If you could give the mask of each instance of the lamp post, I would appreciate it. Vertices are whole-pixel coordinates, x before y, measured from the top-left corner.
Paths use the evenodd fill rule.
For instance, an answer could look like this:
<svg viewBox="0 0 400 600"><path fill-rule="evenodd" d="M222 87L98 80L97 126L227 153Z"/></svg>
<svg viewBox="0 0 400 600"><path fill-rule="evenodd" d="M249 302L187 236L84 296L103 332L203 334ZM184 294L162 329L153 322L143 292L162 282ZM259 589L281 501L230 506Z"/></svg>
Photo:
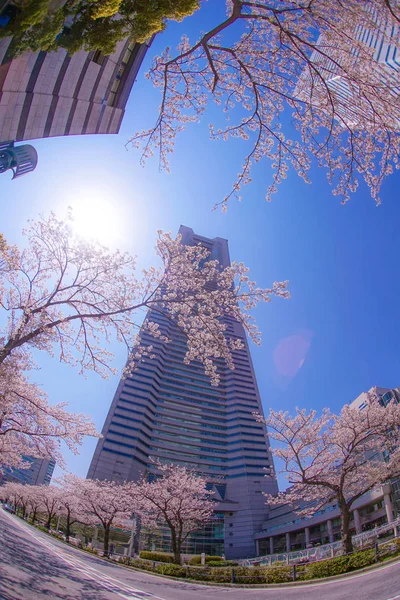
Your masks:
<svg viewBox="0 0 400 600"><path fill-rule="evenodd" d="M33 171L36 167L38 162L38 156L34 147L28 144L24 144L19 146L15 146L13 141L6 141L4 142L0 142L0 174L10 170L13 172L12 180Z"/></svg>

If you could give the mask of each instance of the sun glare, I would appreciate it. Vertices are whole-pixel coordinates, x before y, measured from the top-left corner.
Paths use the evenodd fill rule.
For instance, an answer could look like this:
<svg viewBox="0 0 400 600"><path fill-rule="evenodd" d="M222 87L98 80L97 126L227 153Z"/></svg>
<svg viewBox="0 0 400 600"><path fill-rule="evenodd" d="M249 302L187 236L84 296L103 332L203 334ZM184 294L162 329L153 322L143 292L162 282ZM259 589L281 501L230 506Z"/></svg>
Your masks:
<svg viewBox="0 0 400 600"><path fill-rule="evenodd" d="M87 192L82 192L78 199L69 203L72 210L72 225L73 229L78 236L87 239L96 240L106 246L119 246L118 242L122 241L123 233L125 226L123 219L122 211L103 195L99 193Z"/></svg>

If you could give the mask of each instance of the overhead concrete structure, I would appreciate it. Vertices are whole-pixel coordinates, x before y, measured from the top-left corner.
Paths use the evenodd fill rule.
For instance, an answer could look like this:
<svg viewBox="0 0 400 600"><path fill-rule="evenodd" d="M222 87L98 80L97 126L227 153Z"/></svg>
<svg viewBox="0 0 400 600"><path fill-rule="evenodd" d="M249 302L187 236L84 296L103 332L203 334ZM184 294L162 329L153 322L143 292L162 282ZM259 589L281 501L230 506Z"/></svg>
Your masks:
<svg viewBox="0 0 400 600"><path fill-rule="evenodd" d="M124 115L126 103L140 67L148 48L147 44L140 44L127 40L118 43L115 53L106 57L100 52L90 52L80 51L70 57L64 49L49 53L42 51L36 53L28 52L14 58L10 52L11 37L0 39L0 140L13 140L17 141L57 136L91 134L109 134L118 133Z"/></svg>

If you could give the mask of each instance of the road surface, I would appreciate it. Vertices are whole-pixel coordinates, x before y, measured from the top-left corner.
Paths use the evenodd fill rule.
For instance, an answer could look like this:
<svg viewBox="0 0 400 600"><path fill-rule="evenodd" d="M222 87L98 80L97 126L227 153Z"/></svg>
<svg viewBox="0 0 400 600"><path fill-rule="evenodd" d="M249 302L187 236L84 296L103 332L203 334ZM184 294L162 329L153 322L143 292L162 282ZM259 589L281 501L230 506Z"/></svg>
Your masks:
<svg viewBox="0 0 400 600"><path fill-rule="evenodd" d="M373 572L359 574L342 580L275 589L245 589L203 586L197 584L174 581L111 564L62 543L31 527L16 517L0 510L0 600L119 600L123 598L127 600L352 600L400 600L400 562L384 566Z"/></svg>

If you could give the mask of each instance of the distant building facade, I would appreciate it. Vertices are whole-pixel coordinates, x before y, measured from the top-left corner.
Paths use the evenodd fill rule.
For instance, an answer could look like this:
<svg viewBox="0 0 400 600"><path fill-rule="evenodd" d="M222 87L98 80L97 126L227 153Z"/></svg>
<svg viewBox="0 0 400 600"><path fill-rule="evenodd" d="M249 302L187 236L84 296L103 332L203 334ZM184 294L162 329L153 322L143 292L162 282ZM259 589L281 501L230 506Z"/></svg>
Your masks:
<svg viewBox="0 0 400 600"><path fill-rule="evenodd" d="M0 475L0 485L10 481L30 485L49 485L55 468L55 461L51 459L44 459L29 457L24 457L25 461L30 463L30 467L26 469L4 469L4 473Z"/></svg>
<svg viewBox="0 0 400 600"><path fill-rule="evenodd" d="M80 51L70 57L64 49L49 53L42 51L36 53L28 52L14 58L9 53L11 38L2 38L0 42L0 141L13 140L17 141L57 136L91 134L112 134L118 133L124 114L126 104L137 74L149 46L126 40L118 43L115 54L104 56L100 51L90 52Z"/></svg>
<svg viewBox="0 0 400 600"><path fill-rule="evenodd" d="M143 342L151 342L155 357L140 364L135 372L120 382L109 411L88 472L88 477L113 480L138 480L145 472L150 479L158 473L152 459L186 466L205 476L215 494L216 508L213 520L205 530L192 536L183 551L187 553L224 554L229 557L255 556L254 534L260 529L267 510L263 493L277 494L277 488L267 434L264 425L256 422L252 413L256 411L262 413L262 406L244 329L240 323L229 317L224 318L229 332L243 341L244 349L233 352L235 370L228 369L222 360L217 361L222 383L213 388L200 363L184 364L186 341L182 333L158 312L150 311L147 318L158 323L163 334L171 340L167 344L143 334ZM181 226L182 243L186 245L201 244L210 250L212 260L217 259L224 268L230 264L228 242L220 238L209 239L196 234L189 228ZM158 549L168 550L169 538L161 533L160 537L151 541Z"/></svg>
<svg viewBox="0 0 400 600"><path fill-rule="evenodd" d="M303 549L310 545L327 544L340 540L340 530L341 524L339 507L335 503L331 503L311 516L299 516L288 503L270 509L268 517L264 522L261 530L255 536L257 547L257 555L261 556ZM392 521L400 515L400 480L396 479L374 489L360 497L354 504L351 512L350 533L355 535ZM400 402L400 389L380 388L373 388L379 399L380 405L385 406L391 401ZM367 392L363 392L350 405L361 410L367 406L368 400Z"/></svg>
<svg viewBox="0 0 400 600"><path fill-rule="evenodd" d="M353 98L357 93L356 89L351 89L345 77L341 76L336 60L331 59L332 55L332 42L327 42L326 37L322 33L315 44L321 48L321 52L313 51L310 56L310 62L318 67L318 75L312 74L306 67L299 78L294 95L307 102L322 106L327 105L330 112L332 102L334 105L337 118L342 119L344 123L355 125L359 118L358 112L353 110ZM400 93L400 25L393 26L379 18L375 8L371 6L366 9L366 13L375 23L377 27L374 31L362 24L356 26L354 32L354 40L362 43L372 51L370 62L383 67L382 76L382 81L396 98ZM357 61L357 50L353 48L354 61ZM329 89L330 95L328 100L325 86ZM320 82L320 77L324 79L324 83ZM337 51L337 46L333 49ZM400 115L397 119L399 123Z"/></svg>

